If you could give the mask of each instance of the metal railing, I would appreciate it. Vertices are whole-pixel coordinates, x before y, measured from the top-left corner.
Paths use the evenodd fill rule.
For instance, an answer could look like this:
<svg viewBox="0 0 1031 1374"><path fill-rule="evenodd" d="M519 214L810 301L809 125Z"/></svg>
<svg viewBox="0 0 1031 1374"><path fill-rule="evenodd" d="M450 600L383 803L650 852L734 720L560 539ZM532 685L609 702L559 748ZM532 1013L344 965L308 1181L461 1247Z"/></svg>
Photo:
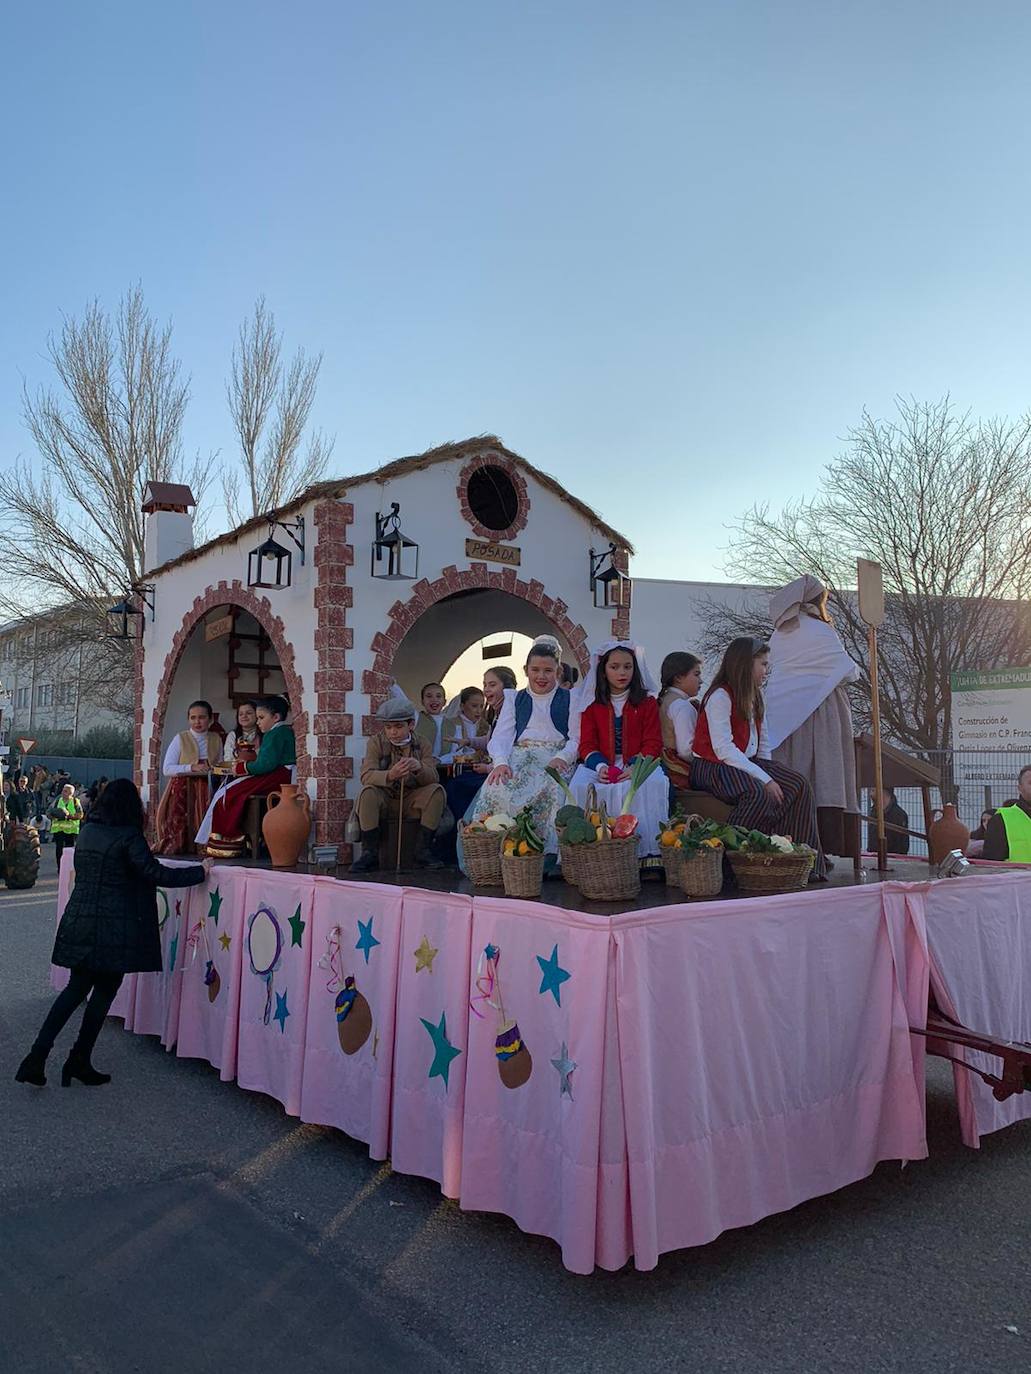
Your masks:
<svg viewBox="0 0 1031 1374"><path fill-rule="evenodd" d="M943 786L931 790L932 807L939 808L946 801L952 802L960 819L973 831L978 827L982 812L1013 800L1017 794L1017 774L1025 764L1031 765L1031 751L946 750L931 752L924 756L927 762L940 771ZM915 788L897 788L896 798L909 817L910 828L923 830L923 805L920 790ZM926 855L926 845L913 837L909 853L920 856ZM861 804L868 813L872 806L872 791L864 788Z"/></svg>

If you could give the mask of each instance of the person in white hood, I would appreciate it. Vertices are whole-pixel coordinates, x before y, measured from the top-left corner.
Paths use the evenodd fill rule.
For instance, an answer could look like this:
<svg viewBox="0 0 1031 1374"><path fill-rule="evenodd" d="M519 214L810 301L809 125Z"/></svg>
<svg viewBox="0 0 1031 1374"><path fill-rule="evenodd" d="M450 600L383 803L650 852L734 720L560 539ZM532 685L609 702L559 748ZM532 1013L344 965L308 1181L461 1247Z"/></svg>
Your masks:
<svg viewBox="0 0 1031 1374"><path fill-rule="evenodd" d="M860 669L847 653L827 611L827 590L817 578L806 574L771 596L771 616L775 627L770 639L770 675L766 688L766 722L773 758L807 778L813 790L824 848L831 853L845 853L844 811L858 811L853 724L847 688L860 677Z"/></svg>

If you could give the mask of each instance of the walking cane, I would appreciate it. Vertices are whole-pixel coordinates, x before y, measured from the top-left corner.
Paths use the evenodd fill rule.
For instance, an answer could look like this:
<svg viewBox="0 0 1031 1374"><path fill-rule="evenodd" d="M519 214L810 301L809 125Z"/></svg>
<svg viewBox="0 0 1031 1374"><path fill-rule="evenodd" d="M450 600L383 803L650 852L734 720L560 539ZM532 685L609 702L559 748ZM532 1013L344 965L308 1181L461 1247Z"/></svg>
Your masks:
<svg viewBox="0 0 1031 1374"><path fill-rule="evenodd" d="M404 815L403 813L404 803L405 777L403 774L400 780L400 791L397 830L397 844L395 874L399 873L401 869L401 859Z"/></svg>

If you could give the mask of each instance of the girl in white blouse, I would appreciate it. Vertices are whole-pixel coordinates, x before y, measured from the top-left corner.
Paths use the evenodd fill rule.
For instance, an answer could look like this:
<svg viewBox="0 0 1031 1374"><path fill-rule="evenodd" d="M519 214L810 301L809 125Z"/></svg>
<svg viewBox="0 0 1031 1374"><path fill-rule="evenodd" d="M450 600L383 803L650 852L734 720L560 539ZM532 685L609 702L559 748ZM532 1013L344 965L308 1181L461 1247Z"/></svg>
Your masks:
<svg viewBox="0 0 1031 1374"><path fill-rule="evenodd" d="M531 646L525 666L528 687L518 691L505 689L503 704L488 747L493 767L468 817L471 821L499 812L514 817L518 811L528 806L539 834L544 837L546 854L557 855L558 845L553 818L565 799L558 787L544 772L549 765L567 773L576 759L578 732L569 692L559 688L560 647L553 637L541 637Z"/></svg>

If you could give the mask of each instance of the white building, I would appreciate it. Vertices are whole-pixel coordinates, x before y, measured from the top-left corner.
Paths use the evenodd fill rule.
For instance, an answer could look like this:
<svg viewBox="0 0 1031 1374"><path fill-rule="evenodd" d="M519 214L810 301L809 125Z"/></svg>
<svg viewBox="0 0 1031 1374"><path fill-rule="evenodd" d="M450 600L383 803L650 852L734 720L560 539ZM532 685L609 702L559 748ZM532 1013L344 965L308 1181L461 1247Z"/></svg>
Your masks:
<svg viewBox="0 0 1031 1374"><path fill-rule="evenodd" d="M193 549L189 492L152 486L147 505L148 588L136 669L136 773L146 801L156 800L164 748L185 723L187 705L196 697L209 699L228 728L235 704L262 691L287 693L298 743L298 773L314 802L317 842L343 844L345 822L357 792L357 773L375 712L394 678L413 697L424 682L439 679L468 646L497 631L556 634L568 661L585 668L591 643L631 635L643 642L656 669L666 651L694 647L700 634L696 602L704 595L729 596L736 606L750 589L654 581L623 584L632 550L628 540L548 476L489 437L439 448L356 477L321 483L273 515L272 536L290 560L288 586L251 586L257 551L271 530L263 517ZM622 589L622 604L604 605L604 582L591 586L592 567ZM373 545L398 526L411 545ZM414 566L390 566L394 555Z"/></svg>

